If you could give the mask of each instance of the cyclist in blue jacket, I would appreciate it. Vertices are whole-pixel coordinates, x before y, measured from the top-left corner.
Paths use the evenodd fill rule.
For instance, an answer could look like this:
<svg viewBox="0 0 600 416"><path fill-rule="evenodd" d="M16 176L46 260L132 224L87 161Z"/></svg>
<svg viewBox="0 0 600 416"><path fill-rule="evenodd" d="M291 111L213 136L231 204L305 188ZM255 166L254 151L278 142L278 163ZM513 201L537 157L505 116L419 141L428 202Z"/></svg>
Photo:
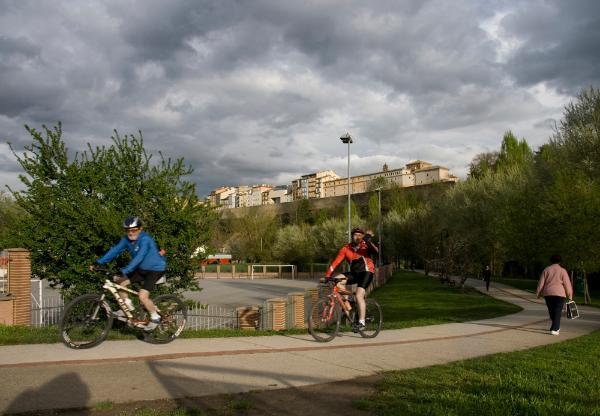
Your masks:
<svg viewBox="0 0 600 416"><path fill-rule="evenodd" d="M127 286L131 283L142 282L142 288L139 292L140 301L150 315L150 322L137 322L141 325L145 323L144 328L149 331L157 327L160 323L160 317L154 304L150 298L150 293L154 288L157 281L163 277L166 269L166 261L153 238L143 230L142 220L138 217L127 217L123 223L123 227L127 234L102 257L95 262L99 265L106 264L118 256L126 249L131 253L131 262L121 270L122 276L115 278L115 282L123 286ZM134 307L126 292L121 293L129 309L133 311Z"/></svg>

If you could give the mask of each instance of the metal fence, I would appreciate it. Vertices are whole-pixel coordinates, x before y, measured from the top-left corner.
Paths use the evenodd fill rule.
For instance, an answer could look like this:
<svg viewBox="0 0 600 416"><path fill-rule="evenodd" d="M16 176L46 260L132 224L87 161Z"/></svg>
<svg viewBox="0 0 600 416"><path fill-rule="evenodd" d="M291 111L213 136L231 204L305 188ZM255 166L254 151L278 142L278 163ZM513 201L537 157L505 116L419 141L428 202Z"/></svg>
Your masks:
<svg viewBox="0 0 600 416"><path fill-rule="evenodd" d="M207 329L237 329L239 325L239 322L236 308L226 307L215 305L199 305L189 308L188 309L188 319L186 325L186 329L198 330Z"/></svg>
<svg viewBox="0 0 600 416"><path fill-rule="evenodd" d="M238 329L238 322L237 309L215 305L198 305L188 309L188 317L186 329ZM64 307L64 301L59 295L55 297L46 297L39 300L32 297L31 308L31 325L35 327L44 327L57 325Z"/></svg>
<svg viewBox="0 0 600 416"><path fill-rule="evenodd" d="M57 325L64 307L64 303L63 298L59 296L53 297L46 297L39 300L32 297L31 306L31 325L37 327Z"/></svg>

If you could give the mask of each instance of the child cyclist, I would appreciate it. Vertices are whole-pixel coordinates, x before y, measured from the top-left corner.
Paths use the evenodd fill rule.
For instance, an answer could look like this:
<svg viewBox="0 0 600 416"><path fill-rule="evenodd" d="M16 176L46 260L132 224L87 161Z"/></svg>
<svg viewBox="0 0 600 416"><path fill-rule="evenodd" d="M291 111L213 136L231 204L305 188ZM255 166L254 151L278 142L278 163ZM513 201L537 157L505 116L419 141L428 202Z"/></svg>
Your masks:
<svg viewBox="0 0 600 416"><path fill-rule="evenodd" d="M166 261L153 238L143 230L142 220L138 217L128 217L124 220L123 225L126 235L102 257L98 259L92 268L108 263L127 249L131 256L131 262L121 270L122 275L115 278L115 282L123 286L138 282L142 282L142 288L139 292L139 300L150 315L150 321L135 321L136 325L148 331L155 329L160 323L160 317L154 304L150 298L150 293L154 288L157 281L163 277L166 269ZM130 310L134 309L133 303L125 291L121 293L127 306Z"/></svg>

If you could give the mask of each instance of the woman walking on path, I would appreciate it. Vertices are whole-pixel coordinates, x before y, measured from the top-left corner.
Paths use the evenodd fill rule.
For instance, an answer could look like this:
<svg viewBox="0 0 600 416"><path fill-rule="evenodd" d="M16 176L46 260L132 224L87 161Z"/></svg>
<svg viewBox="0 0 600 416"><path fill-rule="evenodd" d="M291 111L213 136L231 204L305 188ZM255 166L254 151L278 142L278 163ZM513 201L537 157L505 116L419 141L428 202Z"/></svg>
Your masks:
<svg viewBox="0 0 600 416"><path fill-rule="evenodd" d="M573 289L567 272L564 268L560 266L561 259L560 255L555 254L550 259L551 265L545 268L540 278L537 288L537 298L544 296L552 324L550 329L551 335L559 335L561 314L567 297L571 299L573 295Z"/></svg>

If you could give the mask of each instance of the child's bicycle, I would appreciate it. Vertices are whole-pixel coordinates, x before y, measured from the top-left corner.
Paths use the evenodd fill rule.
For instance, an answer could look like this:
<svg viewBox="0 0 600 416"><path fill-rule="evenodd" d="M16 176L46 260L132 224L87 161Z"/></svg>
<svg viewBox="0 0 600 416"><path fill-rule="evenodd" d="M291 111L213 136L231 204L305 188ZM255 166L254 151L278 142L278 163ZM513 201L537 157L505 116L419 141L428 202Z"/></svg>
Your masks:
<svg viewBox="0 0 600 416"><path fill-rule="evenodd" d="M349 327L354 332L358 332L363 338L375 338L379 333L383 324L382 311L380 306L374 299L365 299L366 306L365 323L365 329L359 329L358 320L358 306L352 293L348 291L340 290L337 285L341 280L333 278L327 282L330 288L330 294L320 299L313 305L308 321L309 332L318 342L327 342L332 340L338 335L342 321L342 316L344 316ZM346 302L350 304L350 309L346 306ZM347 300L342 296L348 296ZM320 282L324 282L323 278Z"/></svg>
<svg viewBox="0 0 600 416"><path fill-rule="evenodd" d="M168 294L157 296L153 301L161 318L161 323L152 331L143 331L143 323L149 320L148 312L141 306L131 311L118 291L123 291L137 298L138 292L113 282L111 273L101 270L107 277L103 284L101 293L91 293L78 296L66 305L60 319L59 325L60 337L63 343L70 348L79 349L91 348L103 342L109 334L115 318L140 331L143 336L144 341L157 344L169 343L181 334L185 326L187 318L187 310L183 301L176 296ZM107 294L115 298L117 306L113 308ZM119 310L124 314L118 314Z"/></svg>

